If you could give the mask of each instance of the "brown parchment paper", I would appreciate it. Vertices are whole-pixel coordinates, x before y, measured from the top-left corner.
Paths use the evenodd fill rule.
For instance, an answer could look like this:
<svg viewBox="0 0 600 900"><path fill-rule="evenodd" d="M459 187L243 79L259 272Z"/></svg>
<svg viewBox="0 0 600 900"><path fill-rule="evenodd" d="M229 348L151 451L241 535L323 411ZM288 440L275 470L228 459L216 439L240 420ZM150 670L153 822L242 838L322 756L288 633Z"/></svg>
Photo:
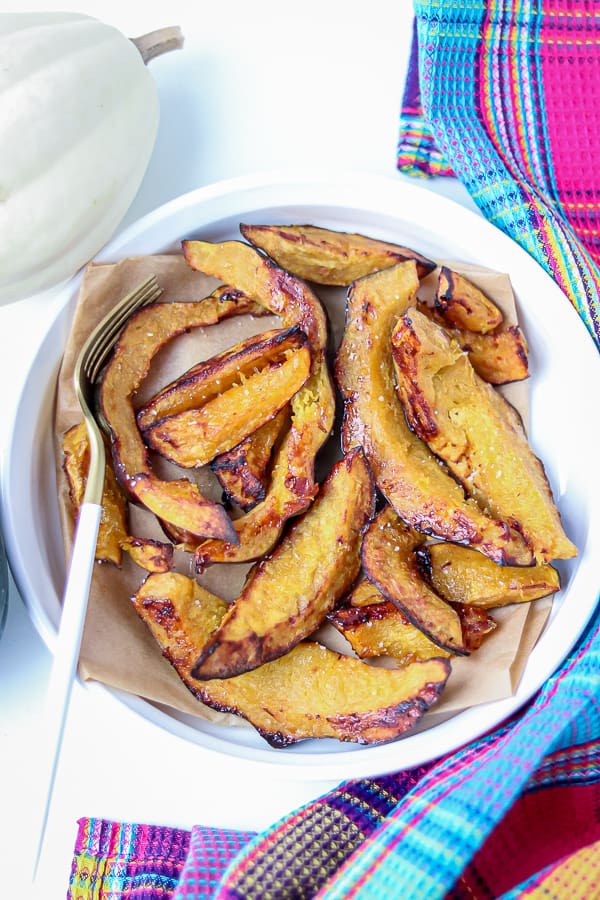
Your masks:
<svg viewBox="0 0 600 900"><path fill-rule="evenodd" d="M149 631L137 616L129 599L147 575L124 554L121 569L107 563L95 565L79 661L80 675L181 711L221 723L246 724L238 718L210 710L193 697L164 658ZM55 446L60 518L66 559L70 556L74 523L62 461L61 438L65 431L82 419L72 385L73 368L79 349L90 331L117 300L154 272L163 290L160 302L193 301L206 297L218 282L190 269L181 255L175 253L129 258L114 264L90 264L85 271L58 379L55 410ZM499 625L475 654L452 660L452 673L441 699L424 720L433 724L464 708L514 695L529 653L541 633L551 606L551 597L530 603L516 604L491 612ZM279 325L277 317L242 316L178 337L158 353L138 399L140 403L194 364L247 337ZM509 323L517 322L514 299L508 276L453 262L448 263L484 289L502 309ZM212 591L230 602L238 595L251 564L220 564L210 567L199 581ZM314 287L328 311L334 351L340 342L344 323L345 289ZM152 515L137 506L130 506L130 532L135 535L166 539ZM187 469L184 476L196 479L205 494L219 501L222 491L207 468L195 473ZM527 422L527 384L508 385L507 396ZM321 477L339 456L339 423L320 461ZM332 647L351 653L350 647L334 628L324 626L318 636ZM175 569L194 578L191 555L175 551ZM163 478L179 477L181 472L163 460L156 460L155 469ZM420 294L425 300L433 294L436 278L435 272L422 283Z"/></svg>

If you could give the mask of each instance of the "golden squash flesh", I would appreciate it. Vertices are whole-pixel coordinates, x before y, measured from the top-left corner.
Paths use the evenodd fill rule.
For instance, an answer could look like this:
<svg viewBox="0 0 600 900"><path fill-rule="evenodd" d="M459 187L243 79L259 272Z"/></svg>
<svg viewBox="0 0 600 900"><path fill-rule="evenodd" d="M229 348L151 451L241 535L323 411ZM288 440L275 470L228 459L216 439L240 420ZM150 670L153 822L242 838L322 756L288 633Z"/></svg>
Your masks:
<svg viewBox="0 0 600 900"><path fill-rule="evenodd" d="M307 338L298 327L287 329L273 329L248 338L214 356L195 365L160 391L137 411L137 426L144 432L163 419L201 407L262 369L285 361L287 352L307 346Z"/></svg>
<svg viewBox="0 0 600 900"><path fill-rule="evenodd" d="M441 648L430 640L421 630L411 623L399 609L379 592L381 602L358 607L353 606L341 608L329 615L328 619L348 641L359 658L363 659L380 657L384 655L394 657L398 664L405 666L417 661L422 661L438 657L451 657L450 651Z"/></svg>
<svg viewBox="0 0 600 900"><path fill-rule="evenodd" d="M346 286L357 279L408 259L416 261L418 275L422 278L435 268L435 263L411 249L360 235L334 231L310 225L270 226L242 224L240 229L244 237L255 246L263 250L283 268L300 278L320 284Z"/></svg>
<svg viewBox="0 0 600 900"><path fill-rule="evenodd" d="M468 356L475 370L483 380L495 385L505 384L526 379L529 373L528 347L521 329L516 325L510 325L503 323L495 329L484 334L454 327L445 318L443 313L423 303L418 303L417 308L444 328Z"/></svg>
<svg viewBox="0 0 600 900"><path fill-rule="evenodd" d="M202 652L193 670L194 677L202 679L227 678L248 671L282 655L320 626L337 601L349 588L360 570L360 547L363 530L373 513L375 498L373 481L362 451L355 451L336 463L311 507L292 527L273 552L254 567L240 595L230 606L220 626Z"/></svg>
<svg viewBox="0 0 600 900"><path fill-rule="evenodd" d="M95 559L120 565L122 560L122 550L126 551L139 566L150 572L166 572L171 568L173 561L173 548L171 544L130 536L128 530L127 499L116 479L111 464L107 459L106 464L101 517L95 553ZM84 421L66 431L62 441L63 457L63 467L69 487L69 493L76 520L83 500L88 476L90 454L88 432Z"/></svg>
<svg viewBox="0 0 600 900"><path fill-rule="evenodd" d="M246 376L241 373L238 379L201 406L166 416L143 430L145 442L153 450L181 467L192 468L206 465L220 454L230 450L276 415L302 387L309 375L310 367L310 355L306 337L300 329L293 329L295 339L287 341L279 356L275 356L266 364Z"/></svg>
<svg viewBox="0 0 600 900"><path fill-rule="evenodd" d="M496 390L477 375L468 358L440 326L415 309L399 318L392 336L392 349L396 374L398 395L412 429L450 469L472 497L492 515L509 523L523 534L538 562L571 557L578 552L564 532L543 467L528 443L518 414Z"/></svg>
<svg viewBox="0 0 600 900"><path fill-rule="evenodd" d="M108 561L117 565L121 564L123 542L128 538L127 515L127 500L116 479L111 465L107 461L102 498L102 510L95 553L95 559L102 561ZM62 437L63 467L69 488L69 494L76 520L84 497L90 460L90 453L87 429L84 420L68 430Z"/></svg>
<svg viewBox="0 0 600 900"><path fill-rule="evenodd" d="M208 706L244 717L273 747L282 748L300 740L326 737L365 744L375 744L395 739L414 726L437 699L447 680L450 670L447 660L439 658L394 670L372 667L312 642L301 642L285 655L254 670L225 680L197 681L191 674L192 666L226 609L226 604L183 575L173 574L148 577L133 598L134 607L151 632L162 650L190 691Z"/></svg>
<svg viewBox="0 0 600 900"><path fill-rule="evenodd" d="M435 592L448 601L454 600L485 608L492 608L520 602L529 602L560 590L560 578L556 569L547 564L524 567L499 566L478 553L456 545L441 543L420 548L418 552L419 563L422 573Z"/></svg>
<svg viewBox="0 0 600 900"><path fill-rule="evenodd" d="M429 448L409 428L396 394L391 345L391 335L399 316L414 304L418 281L415 264L407 262L355 282L348 294L346 330L335 363L336 379L344 400L343 446L346 451L360 445L366 454L378 487L400 516L417 530L448 540L471 545L497 561L505 563L529 564L533 557L522 537L504 522L487 516L474 500L466 497L463 489L439 463Z"/></svg>

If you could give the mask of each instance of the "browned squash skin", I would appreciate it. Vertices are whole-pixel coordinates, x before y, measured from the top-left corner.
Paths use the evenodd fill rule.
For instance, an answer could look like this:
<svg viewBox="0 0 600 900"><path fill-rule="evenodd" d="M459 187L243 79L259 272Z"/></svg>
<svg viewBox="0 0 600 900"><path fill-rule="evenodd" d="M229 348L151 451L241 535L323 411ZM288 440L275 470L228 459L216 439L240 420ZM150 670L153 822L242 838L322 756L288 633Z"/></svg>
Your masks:
<svg viewBox="0 0 600 900"><path fill-rule="evenodd" d="M243 224L239 227L242 234L249 242L263 250L283 268L300 278L324 285L346 286L358 278L408 259L415 260L420 279L435 269L436 264L411 249L360 235L334 231L310 225L270 226Z"/></svg>
<svg viewBox="0 0 600 900"><path fill-rule="evenodd" d="M486 608L492 608L520 602L529 602L560 590L559 571L547 564L523 567L498 566L478 553L456 545L442 543L420 548L417 552L420 570L427 581L440 596L449 601L453 600Z"/></svg>
<svg viewBox="0 0 600 900"><path fill-rule="evenodd" d="M503 522L486 516L474 500L466 498L463 489L441 466L431 451L410 429L396 395L390 339L399 316L414 304L418 281L415 264L407 262L355 282L348 294L346 330L335 363L336 379L344 400L344 416L342 441L345 451L359 445L364 449L379 489L401 517L419 531L448 540L470 545L501 563L529 564L532 560L531 552L520 535Z"/></svg>
<svg viewBox="0 0 600 900"><path fill-rule="evenodd" d="M158 478L152 470L148 455L137 426L133 398L147 374L153 357L162 346L174 337L193 328L211 325L225 318L249 311L255 305L247 299L222 299L222 291L196 303L161 303L142 309L131 317L121 335L106 369L101 391L102 412L111 430L111 445L115 474L130 496L147 507L159 518L199 536L211 536L236 542L236 535L225 509L203 497L196 486L184 479L166 482Z"/></svg>
<svg viewBox="0 0 600 900"><path fill-rule="evenodd" d="M314 473L315 457L332 430L335 412L335 398L326 358L328 335L325 313L318 298L304 283L283 270L252 247L236 240L219 244L197 241L183 241L184 257L191 267L235 286L254 298L271 312L280 316L284 327L299 326L308 337L313 355L311 375L291 401L291 425L274 463L273 478L265 500L235 522L235 540L205 541L199 546L196 559L199 568L213 562L239 562L257 558L274 546L288 518L301 512L309 506L317 491Z"/></svg>
<svg viewBox="0 0 600 900"><path fill-rule="evenodd" d="M420 535L401 521L393 509L385 507L373 520L365 531L361 552L363 568L368 579L374 583L387 600L395 604L402 613L433 642L443 649L460 654L466 653L460 618L453 608L430 589L421 576L413 552L423 540Z"/></svg>
<svg viewBox="0 0 600 900"><path fill-rule="evenodd" d="M173 566L174 552L173 545L151 539L135 537L128 537L122 544L122 548L127 552L136 564L148 572L153 573L167 573Z"/></svg>
<svg viewBox="0 0 600 900"><path fill-rule="evenodd" d="M365 744L373 744L393 740L415 725L443 690L450 671L447 660L439 658L393 670L377 668L334 652L314 642L301 642L284 656L250 672L226 680L196 681L191 674L191 668L200 650L217 626L227 605L182 574L149 576L133 598L134 607L153 635L164 655L193 694L210 707L243 716L273 747L282 748L304 739L329 737Z"/></svg>
<svg viewBox="0 0 600 900"><path fill-rule="evenodd" d="M503 321L503 313L484 292L465 276L454 271L446 266L442 266L439 274L437 291L435 301L437 308L443 316L444 320L452 327L482 334L486 334L501 325Z"/></svg>
<svg viewBox="0 0 600 900"><path fill-rule="evenodd" d="M231 450L216 457L211 464L211 469L221 485L228 501L237 505L247 512L265 498L268 484L268 475L274 448L290 415L287 405L273 418L265 423Z"/></svg>
<svg viewBox="0 0 600 900"><path fill-rule="evenodd" d="M265 365L237 381L199 407L189 409L164 417L142 431L148 447L181 467L194 468L208 464L218 455L230 450L276 415L304 385L310 373L310 354L306 337L300 329L293 329L295 340L286 342L280 356L275 356Z"/></svg>
<svg viewBox="0 0 600 900"><path fill-rule="evenodd" d="M481 645L486 636L495 630L497 626L496 622L487 612L484 608L470 605L459 602L452 602L451 605L459 617L463 637L464 647L469 653L478 649Z"/></svg>
<svg viewBox="0 0 600 900"><path fill-rule="evenodd" d="M493 515L509 523L523 534L538 562L571 557L578 552L564 532L542 464L529 446L518 414L496 390L477 375L467 357L441 327L416 309L400 317L392 336L392 343L398 394L411 428L451 470L473 497Z"/></svg>
<svg viewBox="0 0 600 900"><path fill-rule="evenodd" d="M273 552L254 567L240 595L230 606L220 626L202 652L193 670L194 677L200 679L227 678L255 668L282 655L317 629L338 600L348 589L359 573L362 532L374 512L375 494L373 481L362 451L354 451L335 465L310 509L296 522Z"/></svg>

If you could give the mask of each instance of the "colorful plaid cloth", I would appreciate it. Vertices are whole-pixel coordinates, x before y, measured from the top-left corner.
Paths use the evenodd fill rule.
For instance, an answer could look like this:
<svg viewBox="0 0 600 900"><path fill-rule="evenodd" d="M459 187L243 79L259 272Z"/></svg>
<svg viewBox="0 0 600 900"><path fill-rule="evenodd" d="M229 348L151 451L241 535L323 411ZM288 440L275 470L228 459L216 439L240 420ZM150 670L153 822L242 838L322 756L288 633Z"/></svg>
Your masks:
<svg viewBox="0 0 600 900"><path fill-rule="evenodd" d="M454 900L531 897L553 900L600 898L600 618L598 614L567 660L520 715L487 736L431 765L377 779L348 782L286 817L260 835L197 827L189 833L81 819L71 878L70 900L109 898L252 900L282 900L395 897ZM600 4L578 0L417 0L415 39L406 83L398 157L399 170L423 177L456 173L486 217L523 246L554 278L577 309L595 342L599 344L600 182Z"/></svg>

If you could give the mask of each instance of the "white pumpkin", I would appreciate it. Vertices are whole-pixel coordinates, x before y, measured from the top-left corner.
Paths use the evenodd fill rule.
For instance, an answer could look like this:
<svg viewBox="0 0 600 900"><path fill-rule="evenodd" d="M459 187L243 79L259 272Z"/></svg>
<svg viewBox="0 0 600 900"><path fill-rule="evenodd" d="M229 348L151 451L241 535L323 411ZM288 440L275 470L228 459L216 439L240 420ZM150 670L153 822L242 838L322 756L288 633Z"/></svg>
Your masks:
<svg viewBox="0 0 600 900"><path fill-rule="evenodd" d="M111 237L127 211L145 174L155 141L159 117L159 104L155 83L135 44L114 28L82 14L58 13L0 14L0 303L9 303L52 286L69 277L94 256Z"/></svg>

